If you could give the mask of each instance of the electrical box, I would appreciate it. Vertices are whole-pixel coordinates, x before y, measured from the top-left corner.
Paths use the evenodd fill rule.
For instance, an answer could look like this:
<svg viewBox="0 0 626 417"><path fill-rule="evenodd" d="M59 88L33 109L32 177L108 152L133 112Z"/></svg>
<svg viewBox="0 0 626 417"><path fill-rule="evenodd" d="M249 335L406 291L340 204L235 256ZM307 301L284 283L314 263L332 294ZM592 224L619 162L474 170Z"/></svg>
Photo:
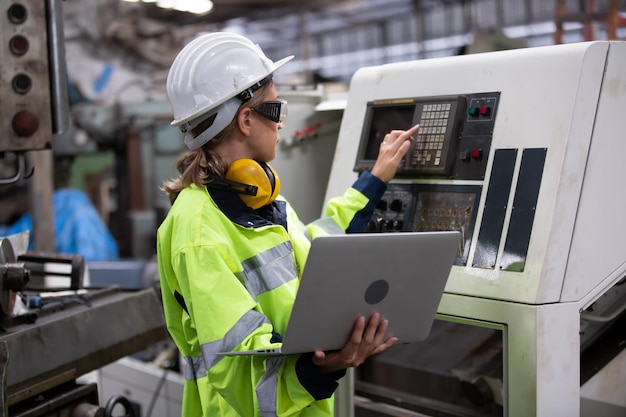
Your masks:
<svg viewBox="0 0 626 417"><path fill-rule="evenodd" d="M53 134L62 132L69 123L69 114L67 96L65 62L63 43L62 14L60 7L60 0L23 0L13 1L1 0L0 8L0 150L13 152L44 149L51 149L51 142Z"/></svg>

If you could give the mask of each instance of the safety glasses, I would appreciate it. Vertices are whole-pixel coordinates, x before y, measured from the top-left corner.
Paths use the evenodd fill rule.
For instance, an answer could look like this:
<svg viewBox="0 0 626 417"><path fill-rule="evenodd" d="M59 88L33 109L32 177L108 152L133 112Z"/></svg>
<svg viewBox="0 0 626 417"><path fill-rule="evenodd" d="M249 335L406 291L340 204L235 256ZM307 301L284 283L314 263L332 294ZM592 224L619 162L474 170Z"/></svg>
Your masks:
<svg viewBox="0 0 626 417"><path fill-rule="evenodd" d="M278 123L280 128L283 128L287 118L287 100L277 100L275 101L268 101L260 103L259 105L251 108L254 111L263 117L268 119L274 122Z"/></svg>

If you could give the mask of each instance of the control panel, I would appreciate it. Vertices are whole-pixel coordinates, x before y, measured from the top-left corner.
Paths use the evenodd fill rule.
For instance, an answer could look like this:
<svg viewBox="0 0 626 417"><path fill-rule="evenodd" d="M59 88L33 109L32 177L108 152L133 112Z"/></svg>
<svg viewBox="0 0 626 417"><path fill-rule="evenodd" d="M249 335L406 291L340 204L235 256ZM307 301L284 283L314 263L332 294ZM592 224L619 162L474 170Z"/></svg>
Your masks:
<svg viewBox="0 0 626 417"><path fill-rule="evenodd" d="M372 168L378 154L379 147L386 133L393 129L407 129L416 124L421 125L410 150L403 160L397 175L401 177L429 176L469 180L483 179L486 171L486 158L490 149L500 92L461 95L368 101L363 131L354 169L357 173Z"/></svg>
<svg viewBox="0 0 626 417"><path fill-rule="evenodd" d="M441 183L441 179L466 180L484 180L500 95L499 91L459 95L368 101L364 126L354 171L359 172L372 167L378 154L378 149L386 133L393 129L407 129L419 122L420 126L409 151L402 161L397 177L411 183L391 183L376 208L366 230L368 232L439 231L457 230L461 232L462 240L456 260L456 265L466 265L468 257L482 189L481 185L453 185Z"/></svg>
<svg viewBox="0 0 626 417"><path fill-rule="evenodd" d="M405 183L390 183L382 198L376 207L365 232L442 231L460 231L462 238L455 264L460 265L466 265L480 199L481 187L476 185L460 185Z"/></svg>
<svg viewBox="0 0 626 417"><path fill-rule="evenodd" d="M52 134L61 132L68 123L67 95L65 63L63 50L60 1L26 0L11 1L1 0L0 9L0 150L15 152L51 148Z"/></svg>

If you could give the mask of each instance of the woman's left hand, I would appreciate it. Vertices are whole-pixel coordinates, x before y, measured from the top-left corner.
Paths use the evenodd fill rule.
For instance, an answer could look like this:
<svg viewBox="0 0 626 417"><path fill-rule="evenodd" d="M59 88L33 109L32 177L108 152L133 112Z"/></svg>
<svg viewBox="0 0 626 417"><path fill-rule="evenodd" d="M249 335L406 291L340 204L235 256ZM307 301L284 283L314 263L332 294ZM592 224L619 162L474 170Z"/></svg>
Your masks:
<svg viewBox="0 0 626 417"><path fill-rule="evenodd" d="M334 352L326 352L319 350L315 351L313 355L313 363L319 366L323 373L332 373L342 369L359 366L369 357L382 352L388 349L396 343L398 339L395 337L386 338L388 326L388 321L381 318L379 313L375 312L370 317L366 324L366 320L364 316L360 316L356 321L351 336L340 351Z"/></svg>

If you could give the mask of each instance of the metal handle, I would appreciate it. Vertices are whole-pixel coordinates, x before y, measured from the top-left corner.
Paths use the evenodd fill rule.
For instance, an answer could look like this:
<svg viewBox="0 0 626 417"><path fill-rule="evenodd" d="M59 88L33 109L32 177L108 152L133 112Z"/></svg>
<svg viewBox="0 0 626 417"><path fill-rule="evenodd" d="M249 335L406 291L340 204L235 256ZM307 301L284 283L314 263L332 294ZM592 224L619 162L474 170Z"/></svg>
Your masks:
<svg viewBox="0 0 626 417"><path fill-rule="evenodd" d="M48 17L48 31L49 63L52 112L53 134L60 134L67 130L69 126L69 104L67 80L67 67L65 53L63 23L63 12L61 4L61 0L46 0L46 5Z"/></svg>
<svg viewBox="0 0 626 417"><path fill-rule="evenodd" d="M16 173L13 177L7 178L0 178L0 185L9 185L14 184L20 181L29 177L33 174L34 168L31 166L29 172L27 172L28 167L27 164L26 157L24 153L15 153L17 159L16 164Z"/></svg>
<svg viewBox="0 0 626 417"><path fill-rule="evenodd" d="M588 321L601 322L609 322L613 320L626 310L626 302L625 302L612 313L608 315L597 315L587 311L583 311L581 314L581 319Z"/></svg>

